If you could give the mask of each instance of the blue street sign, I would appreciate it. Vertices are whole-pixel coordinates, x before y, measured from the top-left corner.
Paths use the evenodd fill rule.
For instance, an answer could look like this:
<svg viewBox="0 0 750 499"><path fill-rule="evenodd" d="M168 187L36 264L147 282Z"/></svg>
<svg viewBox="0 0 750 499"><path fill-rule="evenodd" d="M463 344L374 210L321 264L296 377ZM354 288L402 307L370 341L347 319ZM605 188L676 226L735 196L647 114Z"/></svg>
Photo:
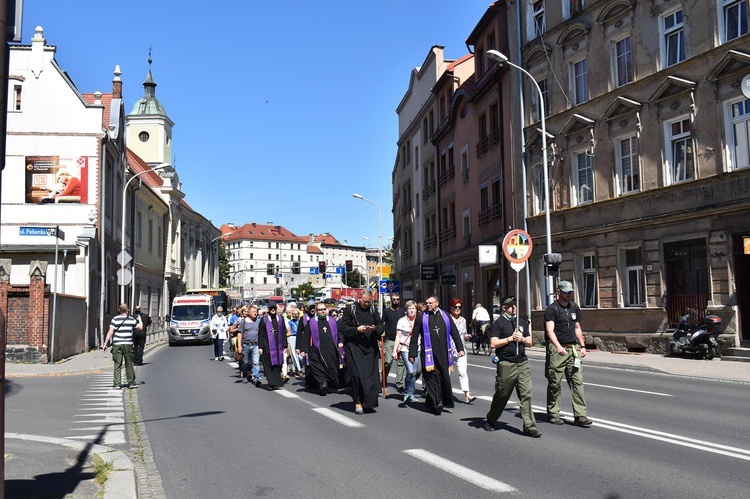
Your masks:
<svg viewBox="0 0 750 499"><path fill-rule="evenodd" d="M341 274L341 275L345 274L345 268L343 267L337 267L339 266L335 267L335 273L337 274Z"/></svg>
<svg viewBox="0 0 750 499"><path fill-rule="evenodd" d="M379 280L379 288L381 293L401 293L401 281L392 280Z"/></svg>
<svg viewBox="0 0 750 499"><path fill-rule="evenodd" d="M24 236L56 236L56 227L25 227L21 226L23 227L19 227L19 235Z"/></svg>
<svg viewBox="0 0 750 499"><path fill-rule="evenodd" d="M319 269L314 267L311 267L310 270L310 275L318 275L319 273Z"/></svg>

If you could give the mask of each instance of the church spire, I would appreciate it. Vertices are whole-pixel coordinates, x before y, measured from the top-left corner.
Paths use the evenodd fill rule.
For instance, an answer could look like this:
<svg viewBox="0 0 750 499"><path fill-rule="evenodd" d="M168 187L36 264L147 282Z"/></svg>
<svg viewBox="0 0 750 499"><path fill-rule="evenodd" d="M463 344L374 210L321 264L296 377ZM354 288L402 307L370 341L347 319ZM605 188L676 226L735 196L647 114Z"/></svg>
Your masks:
<svg viewBox="0 0 750 499"><path fill-rule="evenodd" d="M143 83L144 89L144 95L139 101L135 103L129 115L167 115L166 111L161 103L157 99L155 94L157 85L153 78L152 71L152 48L149 47L148 69L146 78Z"/></svg>

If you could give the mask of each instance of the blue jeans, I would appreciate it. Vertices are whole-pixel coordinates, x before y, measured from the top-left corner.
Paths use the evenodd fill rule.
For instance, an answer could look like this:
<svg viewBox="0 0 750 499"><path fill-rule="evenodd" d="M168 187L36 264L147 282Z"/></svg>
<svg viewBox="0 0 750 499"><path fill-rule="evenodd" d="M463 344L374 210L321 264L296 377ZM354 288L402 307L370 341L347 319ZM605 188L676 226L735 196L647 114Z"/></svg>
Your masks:
<svg viewBox="0 0 750 499"><path fill-rule="evenodd" d="M414 363L409 362L408 355L408 350L401 351L401 355L406 371L406 375L404 379L404 389L406 395L413 395L416 380L420 365L420 359L419 354L415 359Z"/></svg>
<svg viewBox="0 0 750 499"><path fill-rule="evenodd" d="M243 344L242 347L243 354L242 371L243 378L247 379L250 363L252 360L252 380L254 381L259 378L260 366L260 358L258 344Z"/></svg>

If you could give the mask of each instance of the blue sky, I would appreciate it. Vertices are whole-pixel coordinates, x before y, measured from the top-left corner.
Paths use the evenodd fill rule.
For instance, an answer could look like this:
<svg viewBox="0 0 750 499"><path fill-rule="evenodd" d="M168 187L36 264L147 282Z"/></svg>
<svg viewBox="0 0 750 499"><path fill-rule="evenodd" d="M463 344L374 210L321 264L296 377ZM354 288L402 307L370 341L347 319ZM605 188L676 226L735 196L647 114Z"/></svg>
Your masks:
<svg viewBox="0 0 750 499"><path fill-rule="evenodd" d="M156 93L174 123L174 162L189 204L219 227L222 223L275 222L299 235L328 232L348 244L378 246L378 212L372 204L351 197L355 191L378 204L382 211L384 245L393 234L391 173L395 160L398 131L396 108L407 89L411 70L422 63L432 45L445 45L446 58L457 59L468 52L464 42L490 4L488 0L383 0L372 2L353 0L288 1L224 0L209 2L188 2L173 0L128 0L123 2L30 0L24 2L23 44L29 44L36 26L42 26L48 44L57 46L57 60L81 92L110 91L114 66L121 65L126 111L142 94L149 50L151 46Z"/></svg>

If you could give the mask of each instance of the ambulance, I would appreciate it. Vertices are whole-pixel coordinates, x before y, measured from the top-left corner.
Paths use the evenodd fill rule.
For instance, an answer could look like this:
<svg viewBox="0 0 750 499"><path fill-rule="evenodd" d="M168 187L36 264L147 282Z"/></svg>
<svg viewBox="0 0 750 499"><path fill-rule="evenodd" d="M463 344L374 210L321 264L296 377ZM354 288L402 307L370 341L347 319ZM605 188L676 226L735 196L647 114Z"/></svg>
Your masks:
<svg viewBox="0 0 750 499"><path fill-rule="evenodd" d="M213 297L209 295L190 294L176 297L173 302L169 323L168 340L170 346L180 343L200 343L211 344L212 340L209 328L210 322L215 313L215 303Z"/></svg>

